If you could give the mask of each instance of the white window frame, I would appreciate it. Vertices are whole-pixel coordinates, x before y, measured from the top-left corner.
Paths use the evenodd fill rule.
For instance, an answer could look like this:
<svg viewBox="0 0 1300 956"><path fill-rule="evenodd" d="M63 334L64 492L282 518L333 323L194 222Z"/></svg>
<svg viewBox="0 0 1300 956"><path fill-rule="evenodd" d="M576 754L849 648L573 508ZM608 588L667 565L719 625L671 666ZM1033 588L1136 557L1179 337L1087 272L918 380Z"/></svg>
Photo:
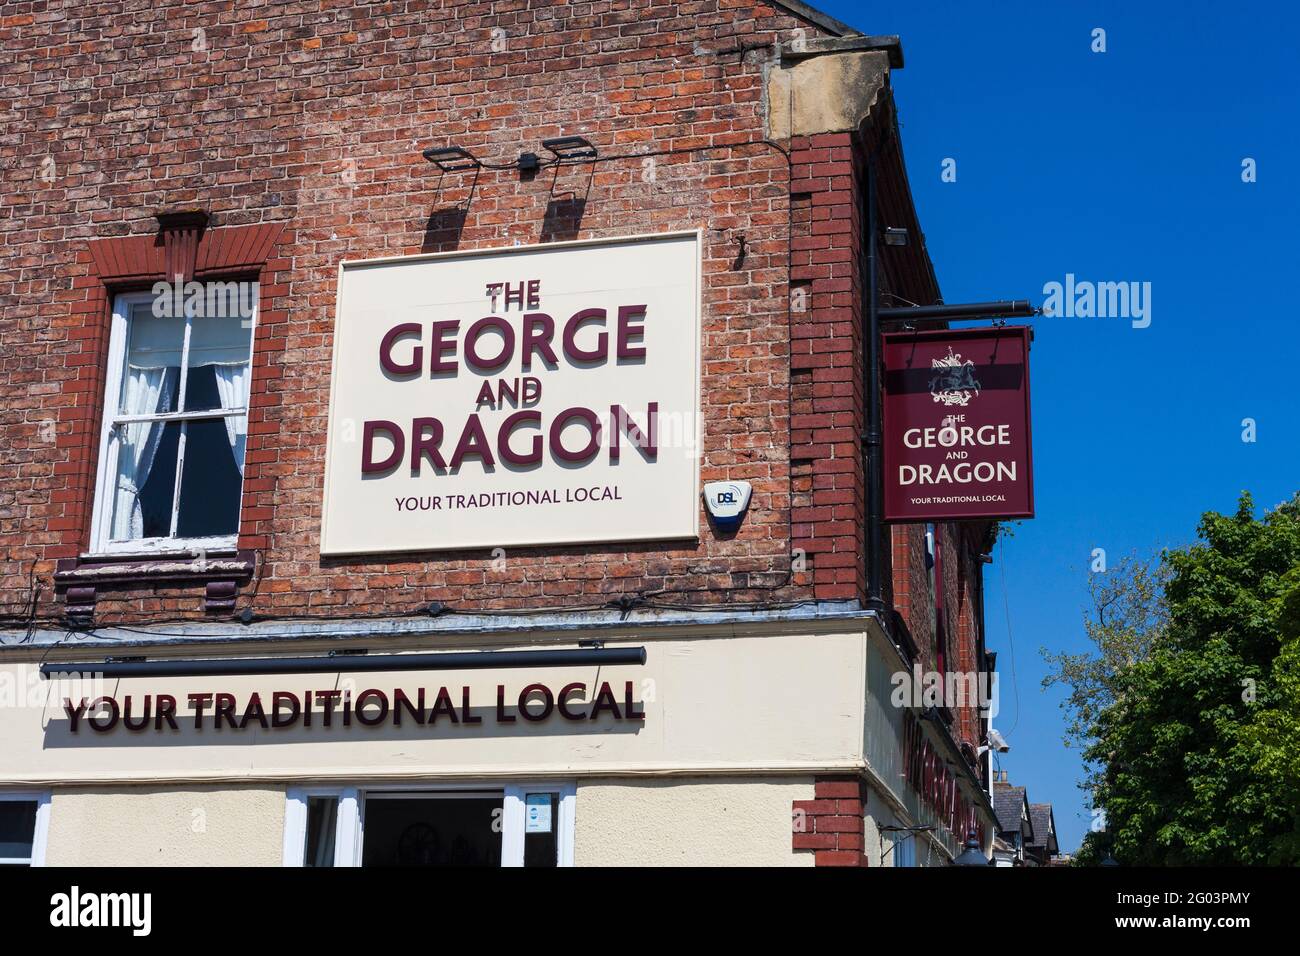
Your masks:
<svg viewBox="0 0 1300 956"><path fill-rule="evenodd" d="M121 416L109 413L119 404L129 337L129 316L133 307L156 299L150 291L115 295L108 354L90 550L95 555L131 554L162 554L180 552L232 551L237 547L238 523L242 514L242 479L241 484L240 516L236 520L236 532L228 535L182 538L172 536L115 541L110 538L119 443L113 439L119 421L161 420L182 422L177 458L172 507L172 529L176 528L184 463L185 421L248 415L248 406L224 411L210 410L183 412L192 317L187 313L181 353L181 367L177 389L176 412L144 416ZM250 378L252 367L252 346L255 341L260 294L254 281L253 309L250 319Z"/></svg>
<svg viewBox="0 0 1300 956"><path fill-rule="evenodd" d="M287 794L283 852L283 867L303 867L305 863L309 801L311 797L334 797L337 802L334 867L359 865L360 823L358 812L358 796L356 788L305 787L288 789Z"/></svg>
<svg viewBox="0 0 1300 956"><path fill-rule="evenodd" d="M523 867L524 858L525 798L530 793L551 793L557 796L556 818L552 823L557 829L557 867L573 867L576 817L576 783L552 782L505 784L491 782L450 784L427 783L333 787L298 787L287 790L283 851L283 867L303 867L305 856L309 797L334 796L338 801L334 867L361 867L364 835L364 807L367 799L453 798L471 793L503 795L502 834L502 867Z"/></svg>
<svg viewBox="0 0 1300 956"><path fill-rule="evenodd" d="M507 785L503 819L502 867L523 867L526 812L526 794L549 793L556 795L556 814L552 824L556 829L557 841L557 867L572 867L574 863L574 844L576 817L576 784L571 782L557 783L543 783Z"/></svg>
<svg viewBox="0 0 1300 956"><path fill-rule="evenodd" d="M33 802L37 803L31 857L0 857L0 864L9 865L26 865L32 867L45 867L51 794L47 791L2 791L0 795L0 802Z"/></svg>

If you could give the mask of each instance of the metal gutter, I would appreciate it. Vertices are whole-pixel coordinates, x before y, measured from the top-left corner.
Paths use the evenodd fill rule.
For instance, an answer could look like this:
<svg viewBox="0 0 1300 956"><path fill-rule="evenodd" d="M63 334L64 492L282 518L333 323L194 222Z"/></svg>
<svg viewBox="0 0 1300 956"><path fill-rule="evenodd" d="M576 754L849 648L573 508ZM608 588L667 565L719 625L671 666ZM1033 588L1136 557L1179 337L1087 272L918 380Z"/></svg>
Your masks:
<svg viewBox="0 0 1300 956"><path fill-rule="evenodd" d="M89 630L36 628L28 638L24 629L0 630L0 657L40 655L57 647L72 649L88 647L124 649L161 646L184 647L202 644L258 644L279 648L290 642L366 639L477 638L516 641L585 632L633 635L649 630L692 628L729 632L750 627L761 629L791 628L810 629L823 622L855 623L874 617L855 601L812 601L783 608L743 610L721 606L716 610L644 609L625 612L615 609L490 614L447 611L435 616L407 616L360 618L270 619L245 625L235 621L205 621L97 626Z"/></svg>

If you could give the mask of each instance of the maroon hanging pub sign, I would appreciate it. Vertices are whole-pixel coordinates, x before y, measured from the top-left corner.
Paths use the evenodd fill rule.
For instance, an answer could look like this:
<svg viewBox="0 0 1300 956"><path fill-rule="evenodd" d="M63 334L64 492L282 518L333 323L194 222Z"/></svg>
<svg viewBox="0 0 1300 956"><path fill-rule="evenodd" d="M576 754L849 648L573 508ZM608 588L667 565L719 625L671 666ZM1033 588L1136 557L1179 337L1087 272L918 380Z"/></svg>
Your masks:
<svg viewBox="0 0 1300 956"><path fill-rule="evenodd" d="M1028 356L1032 330L1021 325L988 328L888 333L883 336L885 368L883 410L884 470L884 512L886 521L914 523L972 519L1026 518L1034 515Z"/></svg>

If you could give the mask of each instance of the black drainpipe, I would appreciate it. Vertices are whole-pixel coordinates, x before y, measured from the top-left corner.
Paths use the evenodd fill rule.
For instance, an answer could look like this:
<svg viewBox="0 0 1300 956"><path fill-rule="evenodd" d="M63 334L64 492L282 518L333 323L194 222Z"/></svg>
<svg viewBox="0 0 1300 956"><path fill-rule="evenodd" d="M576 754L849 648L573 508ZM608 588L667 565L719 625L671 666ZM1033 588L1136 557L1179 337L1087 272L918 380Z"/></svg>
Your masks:
<svg viewBox="0 0 1300 956"><path fill-rule="evenodd" d="M886 609L882 584L883 565L882 554L883 506L882 420L880 371L881 357L877 249L876 167L874 153L869 151L865 172L865 188L862 194L861 220L864 224L862 243L864 257L866 308L863 348L867 418L863 444L867 512L866 535L866 549L867 608L883 614Z"/></svg>

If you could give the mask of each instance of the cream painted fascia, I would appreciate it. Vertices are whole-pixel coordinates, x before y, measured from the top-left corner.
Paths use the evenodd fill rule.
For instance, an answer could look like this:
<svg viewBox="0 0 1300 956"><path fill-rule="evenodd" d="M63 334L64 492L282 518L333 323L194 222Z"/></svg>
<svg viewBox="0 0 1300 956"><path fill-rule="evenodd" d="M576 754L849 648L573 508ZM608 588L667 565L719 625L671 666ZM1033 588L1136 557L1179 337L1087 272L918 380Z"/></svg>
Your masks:
<svg viewBox="0 0 1300 956"><path fill-rule="evenodd" d="M180 730L95 733L87 727L71 735L58 689L50 688L24 706L0 708L0 738L10 742L0 787L73 786L120 784L303 784L346 780L431 781L690 776L860 774L864 771L863 730L867 630L875 628L874 619L864 616L790 627L770 622L751 628L666 628L653 634L600 635L606 644L633 643L647 647L648 665L459 671L176 678L125 678L105 681L102 691L119 699L167 692L181 701ZM193 731L184 702L188 693L224 691L236 694L241 709L251 692L331 688L353 680L355 689L470 685L476 707L492 706L498 682L516 688L537 679L556 687L571 681L608 681L621 691L623 681L633 681L648 717L641 727L560 724L557 717L533 726L494 727L490 713L482 726L312 728ZM574 646L582 632L518 635L478 635L442 641L348 640L347 646L414 651L504 647ZM0 664L0 682L24 688L38 666L30 661ZM191 647L160 646L148 655L220 657L215 646ZM293 654L337 649L342 641L293 644ZM44 653L90 662L97 655L83 647ZM253 651L246 643L228 646L241 654L284 652L269 641Z"/></svg>
<svg viewBox="0 0 1300 956"><path fill-rule="evenodd" d="M769 66L766 89L768 137L779 141L795 136L809 136L823 133L856 131L873 110L880 95L888 87L889 53L882 51L845 51L825 53L793 60L784 59Z"/></svg>

